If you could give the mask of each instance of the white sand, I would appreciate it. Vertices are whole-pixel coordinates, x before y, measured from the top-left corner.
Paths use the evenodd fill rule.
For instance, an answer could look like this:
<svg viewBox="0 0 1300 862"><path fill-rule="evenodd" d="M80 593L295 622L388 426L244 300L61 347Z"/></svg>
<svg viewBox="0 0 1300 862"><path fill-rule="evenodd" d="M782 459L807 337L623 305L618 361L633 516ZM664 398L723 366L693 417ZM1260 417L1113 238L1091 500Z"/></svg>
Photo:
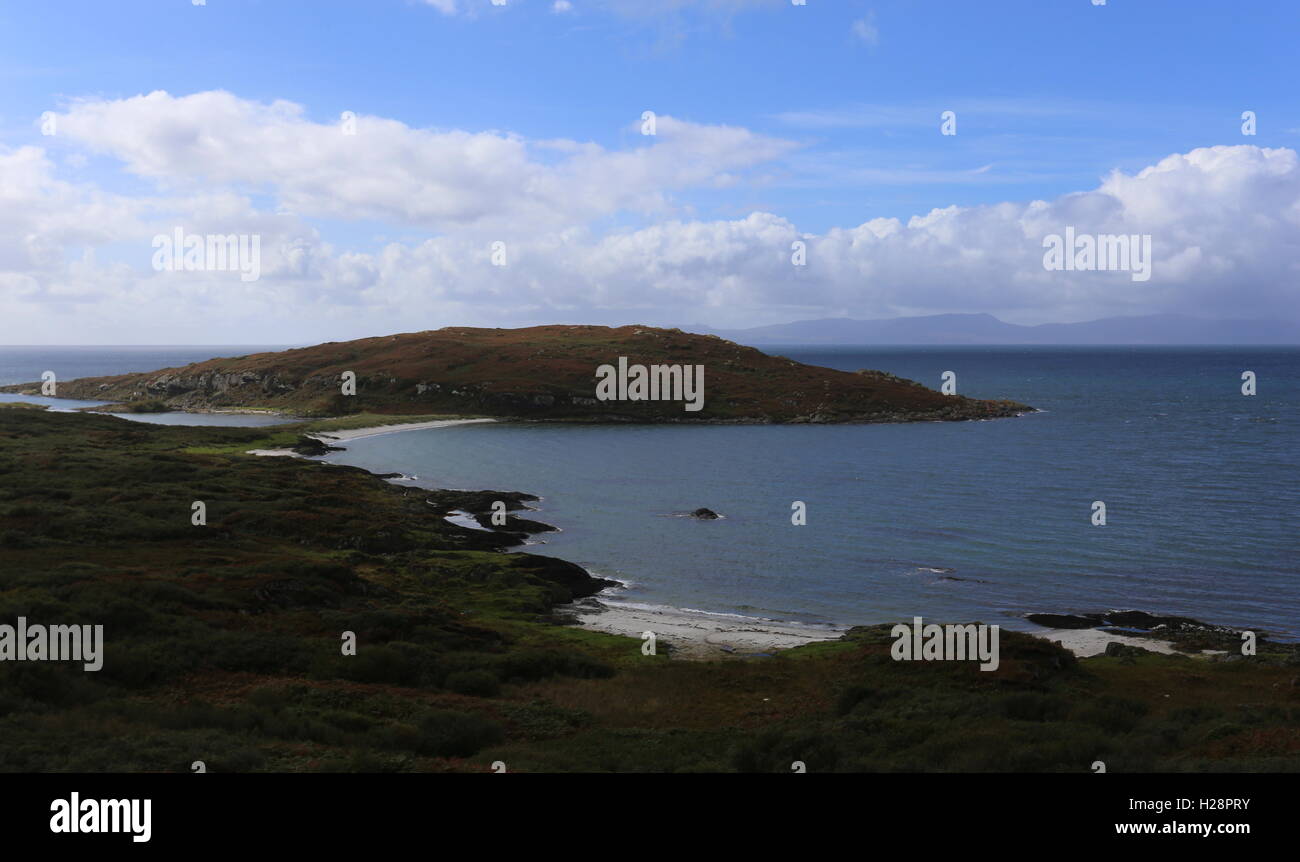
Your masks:
<svg viewBox="0 0 1300 862"><path fill-rule="evenodd" d="M492 532L492 530L482 526L472 514L461 510L452 510L445 516L445 520L456 525L471 529L488 532Z"/></svg>
<svg viewBox="0 0 1300 862"><path fill-rule="evenodd" d="M632 606L589 599L576 603L572 611L584 628L640 639L645 631L654 631L658 642L671 644L675 649L673 656L691 659L727 658L777 651L820 641L837 639L848 626L814 625L715 614L665 607ZM1043 629L1029 634L1059 643L1080 658L1102 655L1108 643L1117 642L1165 654L1175 654L1171 642L1103 632L1095 629Z"/></svg>
<svg viewBox="0 0 1300 862"><path fill-rule="evenodd" d="M1143 638L1108 633L1094 629L1047 629L1029 633L1035 636L1059 643L1080 658L1104 654L1107 643L1117 642L1127 645L1141 647L1153 652L1172 654L1176 652L1169 641Z"/></svg>
<svg viewBox="0 0 1300 862"><path fill-rule="evenodd" d="M353 440L393 433L447 427L468 424L497 422L492 418L480 418L476 419L456 419L409 423L402 423L353 429L345 429L321 432L312 432L306 435L327 443Z"/></svg>
<svg viewBox="0 0 1300 862"><path fill-rule="evenodd" d="M490 418L458 419L396 424L323 432L311 432L304 435L328 444L371 437L386 434L478 423L498 421ZM305 457L290 449L249 449L246 454L258 456Z"/></svg>
<svg viewBox="0 0 1300 862"><path fill-rule="evenodd" d="M578 620L586 628L640 639L645 631L654 632L657 643L669 643L675 648L674 656L694 659L713 658L770 652L820 641L837 639L843 631L843 627L809 625L736 616L723 616L694 611L663 607L628 606L589 599L580 603L575 609Z"/></svg>

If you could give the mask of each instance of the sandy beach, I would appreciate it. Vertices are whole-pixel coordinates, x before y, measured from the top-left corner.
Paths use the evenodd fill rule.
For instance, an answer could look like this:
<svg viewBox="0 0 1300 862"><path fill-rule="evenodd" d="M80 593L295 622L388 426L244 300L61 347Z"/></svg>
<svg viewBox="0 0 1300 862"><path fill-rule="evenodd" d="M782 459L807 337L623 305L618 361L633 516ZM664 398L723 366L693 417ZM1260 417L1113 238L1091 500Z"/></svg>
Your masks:
<svg viewBox="0 0 1300 862"><path fill-rule="evenodd" d="M328 444L336 443L401 432L447 427L458 425L492 422L498 421L491 418L436 420L426 422L404 423L322 432L311 432L304 435ZM246 454L258 456L296 457L306 457L290 449L249 449Z"/></svg>
<svg viewBox="0 0 1300 862"><path fill-rule="evenodd" d="M1130 646L1140 647L1153 652L1172 654L1176 652L1169 641L1107 633L1096 629L1045 629L1028 633L1060 644L1080 658L1104 654L1107 643L1117 642Z"/></svg>
<svg viewBox="0 0 1300 862"><path fill-rule="evenodd" d="M572 611L584 628L640 639L645 631L653 631L658 641L673 646L675 658L702 659L752 656L838 638L849 626L816 625L716 614L667 607L623 605L594 598L577 602ZM1175 652L1170 641L1107 633L1096 629L1043 629L1026 633L1058 643L1081 658L1104 654L1107 643L1116 642L1170 655Z"/></svg>
<svg viewBox="0 0 1300 862"><path fill-rule="evenodd" d="M489 423L499 421L492 418L477 418L475 419L455 419L408 423L402 423L353 429L345 429L322 432L312 432L306 435L327 443L347 441L393 433L447 427L466 424Z"/></svg>
<svg viewBox="0 0 1300 862"><path fill-rule="evenodd" d="M711 613L670 607L625 605L593 598L579 601L570 610L584 628L640 639L645 631L653 631L660 643L672 645L675 656L695 660L770 654L775 651L838 638L849 626L815 625ZM1053 629L1049 628L1027 633L1058 643L1081 658L1104 654L1107 644L1117 642L1167 654L1175 652L1170 642L1108 633L1095 629ZM490 418L437 420L414 423L404 423L313 433L306 435L330 444L401 432L498 421ZM247 451L250 455L305 457L289 449L258 449Z"/></svg>
<svg viewBox="0 0 1300 862"><path fill-rule="evenodd" d="M770 653L774 651L838 638L846 627L808 625L764 619L720 615L676 608L623 605L588 598L575 606L576 617L585 628L640 639L645 631L654 632L658 643L668 643L674 648L676 657L696 659L721 658Z"/></svg>

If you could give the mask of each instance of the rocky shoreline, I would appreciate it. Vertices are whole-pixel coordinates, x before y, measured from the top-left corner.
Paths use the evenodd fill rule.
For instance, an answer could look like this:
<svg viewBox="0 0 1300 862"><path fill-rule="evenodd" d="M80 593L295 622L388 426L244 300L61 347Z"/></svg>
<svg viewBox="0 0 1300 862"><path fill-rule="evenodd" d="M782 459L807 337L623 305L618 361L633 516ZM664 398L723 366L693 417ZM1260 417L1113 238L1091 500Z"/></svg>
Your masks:
<svg viewBox="0 0 1300 862"><path fill-rule="evenodd" d="M616 424L765 425L778 424L893 424L923 422L982 421L1013 418L1039 412L1037 408L1011 401L953 398L953 403L922 410L889 409L851 412L814 412L791 415L746 415L725 417L689 414L624 413L612 405L605 407L593 399L566 395L530 396L513 393L493 393L466 391L456 393L461 400L451 403L414 401L402 405L405 412L393 412L394 419L412 413L444 412L466 422L473 419L503 421ZM169 380L148 381L146 391L135 390L125 393L106 391L107 383L92 389L72 385L83 381L60 385L60 398L110 401L93 407L77 408L82 412L115 413L171 412L203 414L236 414L282 416L286 422L331 418L347 414L348 403L331 401L332 409L243 407L231 406L220 388L209 391L182 389L179 394L167 394L173 383ZM28 383L0 386L0 392L29 396L40 395L39 384ZM313 381L320 399L329 391L320 381ZM371 413L384 408L367 405L364 409ZM251 382L260 388L267 382L259 379Z"/></svg>
<svg viewBox="0 0 1300 862"><path fill-rule="evenodd" d="M610 625L626 610L651 616L625 638L572 627L574 613L597 603L621 604L606 579L564 560L514 552L520 537L535 527L532 495L487 491L429 491L390 474L330 463L240 457L251 446L293 444L292 430L149 425L93 415L0 409L0 430L8 442L3 572L19 589L11 613L39 607L52 619L112 622L113 649L89 701L81 668L54 665L32 678L16 662L6 680L10 766L36 771L186 772L198 738L212 771L486 772L499 759L513 772L714 771L788 772L791 760L807 758L809 772L1080 772L1101 755L1111 773L1293 771L1297 671L1269 653L1232 662L1138 654L1078 661L1065 649L1017 630L1003 632L996 672L958 663L892 662L889 625L841 631L733 616L623 607L600 614ZM489 513L498 499L523 523L492 524ZM209 524L192 525L187 503L206 498ZM76 453L73 469L51 469L49 452ZM441 516L476 510L469 529ZM659 634L655 656L643 653L645 630ZM354 638L360 650L340 652L340 633ZM701 662L681 661L696 644Z"/></svg>
<svg viewBox="0 0 1300 862"><path fill-rule="evenodd" d="M1028 613L1023 616L1028 621L1046 628L1045 632L1033 633L1075 648L1076 653L1129 657L1149 652L1183 655L1201 653L1211 656L1214 661L1241 659L1245 633L1251 633L1258 657L1300 662L1300 644L1282 643L1269 639L1269 632L1262 629L1242 629L1206 623L1189 617L1155 614L1139 610L1112 610L1098 612L1065 614L1051 613Z"/></svg>
<svg viewBox="0 0 1300 862"><path fill-rule="evenodd" d="M691 659L754 657L814 642L848 638L872 626L817 625L669 607L628 605L599 599L601 593L624 586L618 582L592 575L580 566L557 558L539 557L538 575L562 585L572 596L575 603L557 608L556 621L640 639L645 631L655 631L664 652ZM1022 618L1042 629L1025 633L1059 644L1081 658L1103 655L1130 659L1149 652L1176 655L1203 654L1214 660L1239 659L1243 630L1210 624L1187 617L1153 614L1142 610L1112 610L1084 613L1027 612ZM524 492L420 490L443 518L458 513L466 514L480 529L456 525L466 533L495 537L487 543L500 550L525 544L531 536L556 530L555 526L513 514L534 509L527 504L540 498ZM251 450L249 454L317 457L344 448L327 444L385 434L493 420L437 420L305 434L297 447L283 450ZM1267 639L1265 631L1255 631L1258 651L1276 661L1300 661L1300 645L1278 644ZM703 520L721 517L705 507L681 514ZM499 501L507 506L503 524L493 519L493 505ZM370 474L383 479L406 478L400 473Z"/></svg>

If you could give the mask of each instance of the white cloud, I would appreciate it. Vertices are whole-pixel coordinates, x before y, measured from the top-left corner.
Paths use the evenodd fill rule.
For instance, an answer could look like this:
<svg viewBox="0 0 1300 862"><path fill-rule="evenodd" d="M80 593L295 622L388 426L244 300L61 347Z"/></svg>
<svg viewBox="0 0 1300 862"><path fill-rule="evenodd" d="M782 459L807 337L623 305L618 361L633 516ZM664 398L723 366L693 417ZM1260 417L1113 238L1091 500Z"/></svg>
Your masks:
<svg viewBox="0 0 1300 862"><path fill-rule="evenodd" d="M68 163L35 146L0 151L0 340L14 342L306 342L458 324L507 326L543 322L653 322L740 326L843 313L859 317L983 310L1021 323L1169 311L1215 316L1296 318L1294 286L1300 274L1300 162L1295 151L1243 145L1204 148L1170 156L1136 173L1115 172L1091 189L1046 200L938 209L905 220L878 218L812 235L771 211L719 222L686 218L670 194L714 186L720 174L742 174L789 151L792 145L739 128L701 125L660 116L657 139L632 134L623 150L572 141L529 141L511 133L417 130L388 119L361 116L356 137L308 119L297 105L252 103L221 92L179 98L157 93L133 99L78 103L59 119L59 148L107 154L156 188L145 194L112 193L58 176ZM262 237L262 280L244 285L231 273L158 273L149 268L150 238L179 224L192 233L256 233ZM1151 281L1135 284L1125 272L1049 272L1043 268L1042 238L1070 226L1080 233L1151 234L1155 257ZM414 238L363 251L324 242L312 218L379 221ZM624 212L643 213L640 227L602 228ZM490 242L506 241L509 266L492 266ZM791 266L791 243L807 243L807 267Z"/></svg>
<svg viewBox="0 0 1300 862"><path fill-rule="evenodd" d="M0 152L0 271L33 277L62 268L65 248L95 246L113 242L128 234L139 221L140 214L150 203L146 200L134 201L102 194L89 187L84 188L56 179L54 165L41 148L28 146Z"/></svg>
<svg viewBox="0 0 1300 862"><path fill-rule="evenodd" d="M574 9L573 4L567 0L555 0L552 6L552 12L559 14L572 12Z"/></svg>
<svg viewBox="0 0 1300 862"><path fill-rule="evenodd" d="M355 134L344 134L341 125L311 122L300 105L281 101L266 106L217 90L178 98L160 91L128 99L77 103L58 119L61 136L122 160L129 171L171 187L215 186L270 193L291 211L307 217L368 218L438 230L473 228L514 229L585 220L622 211L649 213L668 210L672 191L708 183L717 177L746 170L794 149L794 144L734 127L701 125L665 116L657 117L657 134L618 152L570 140L530 142L513 133L417 130L391 119L357 116Z"/></svg>

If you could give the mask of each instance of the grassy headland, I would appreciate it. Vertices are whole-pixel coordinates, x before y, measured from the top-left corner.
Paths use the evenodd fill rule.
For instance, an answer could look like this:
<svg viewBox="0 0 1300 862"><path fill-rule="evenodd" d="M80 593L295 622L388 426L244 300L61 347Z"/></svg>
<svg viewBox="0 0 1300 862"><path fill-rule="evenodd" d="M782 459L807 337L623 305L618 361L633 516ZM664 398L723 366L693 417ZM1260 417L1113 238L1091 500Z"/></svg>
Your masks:
<svg viewBox="0 0 1300 862"><path fill-rule="evenodd" d="M981 673L972 662L893 662L887 625L855 629L847 637L761 659L691 662L641 654L641 642L559 624L557 606L602 584L564 561L505 551L531 524L515 520L504 535L456 527L440 516L453 508L482 513L498 498L517 511L529 497L514 492L431 492L395 486L362 470L297 459L249 457L239 452L300 437L304 426L255 429L148 425L105 416L0 410L0 623L103 624L106 644L102 671L87 674L78 663L0 661L0 770L185 771L198 759L211 771L485 771L498 759L511 771L788 771L797 759L811 771L1088 771L1100 759L1110 772L1145 770L1300 770L1300 669L1295 649L1265 645L1258 656L1230 662L1136 653L1082 660L1045 640L1004 631L1000 669ZM193 501L206 504L207 526L191 525ZM356 633L357 655L341 655L342 633Z"/></svg>
<svg viewBox="0 0 1300 862"><path fill-rule="evenodd" d="M876 371L847 372L806 365L719 338L651 327L545 326L519 329L448 328L209 361L157 371L59 382L59 396L191 410L263 408L300 416L332 416L362 412L381 414L431 414L559 420L660 422L880 422L979 419L1012 416L1032 409L1011 401L991 401L944 395L917 383ZM630 364L700 366L704 368L703 410L688 413L678 401L597 401L595 375L599 365L616 363L623 356ZM356 375L356 395L340 394L345 371ZM0 392L39 392L40 383L0 387Z"/></svg>

